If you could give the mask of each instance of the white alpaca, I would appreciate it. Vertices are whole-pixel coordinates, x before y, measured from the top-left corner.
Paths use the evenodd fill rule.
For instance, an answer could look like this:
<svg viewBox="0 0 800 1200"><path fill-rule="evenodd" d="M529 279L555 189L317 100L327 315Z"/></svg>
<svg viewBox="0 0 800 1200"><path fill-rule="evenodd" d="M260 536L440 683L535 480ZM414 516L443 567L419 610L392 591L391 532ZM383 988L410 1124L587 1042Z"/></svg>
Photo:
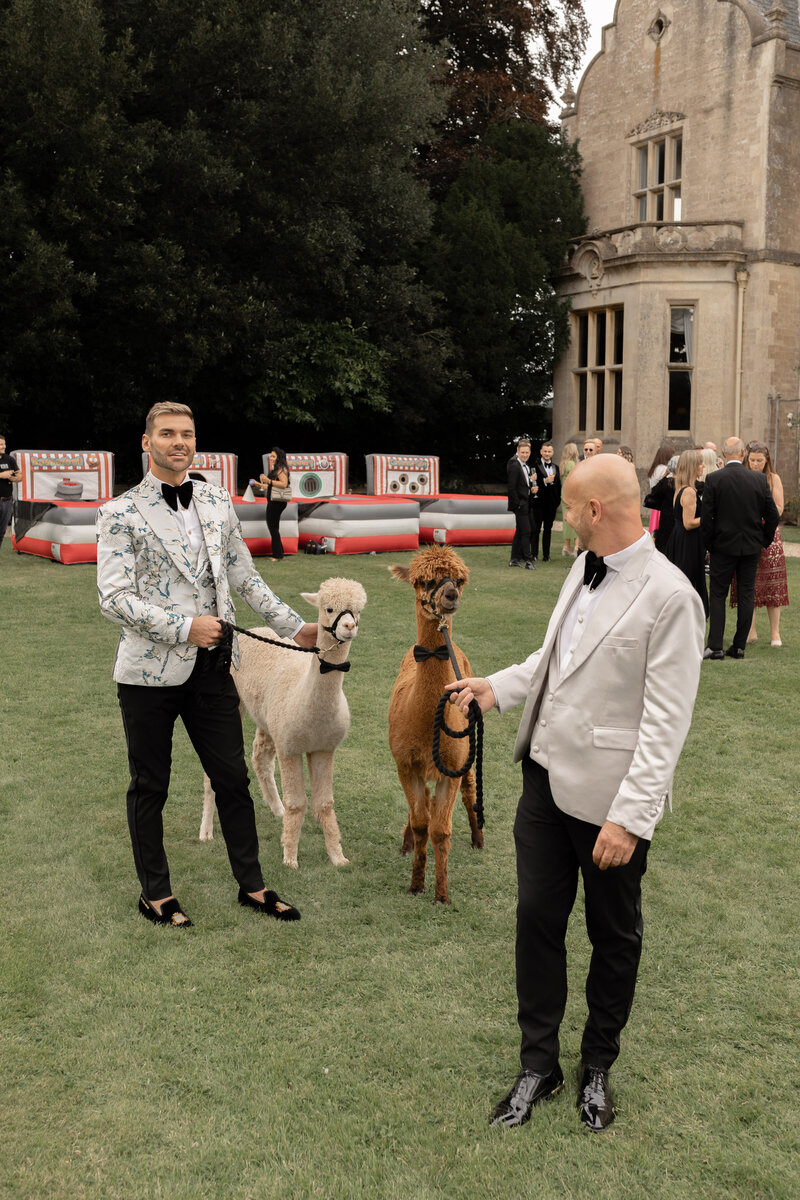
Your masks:
<svg viewBox="0 0 800 1200"><path fill-rule="evenodd" d="M243 636L239 637L240 666L233 672L240 699L257 726L253 747L253 765L265 801L276 816L283 817L284 864L297 868L298 841L307 806L302 755L308 756L312 812L322 825L327 852L334 866L346 865L333 806L333 754L348 732L351 717L342 687L344 671L337 669L323 671L326 664L344 664L367 598L360 583L344 578L325 579L317 594L301 593L304 600L318 608L320 657L288 650ZM212 839L215 801L208 777L204 777L204 801L200 840ZM274 770L276 753L280 767L283 802L275 785ZM256 629L256 633L275 638L271 631Z"/></svg>

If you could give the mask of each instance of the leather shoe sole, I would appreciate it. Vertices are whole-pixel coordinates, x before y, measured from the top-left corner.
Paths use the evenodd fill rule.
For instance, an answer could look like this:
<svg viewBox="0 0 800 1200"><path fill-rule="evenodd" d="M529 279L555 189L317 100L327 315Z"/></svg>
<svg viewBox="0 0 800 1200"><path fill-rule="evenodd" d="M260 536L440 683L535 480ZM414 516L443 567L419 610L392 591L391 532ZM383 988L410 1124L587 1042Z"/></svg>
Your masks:
<svg viewBox="0 0 800 1200"><path fill-rule="evenodd" d="M275 918L282 921L296 921L302 919L299 911L291 905L281 900L274 891L267 890L263 900L254 899L244 889L240 889L238 897L239 904Z"/></svg>
<svg viewBox="0 0 800 1200"><path fill-rule="evenodd" d="M518 1127L526 1123L530 1118L533 1107L557 1094L564 1087L564 1078L560 1065L556 1064L552 1071L544 1075L525 1069L520 1072L514 1085L510 1091L496 1106L489 1120L490 1126Z"/></svg>
<svg viewBox="0 0 800 1200"><path fill-rule="evenodd" d="M580 1065L580 1082L577 1101L581 1122L593 1132L601 1132L613 1123L617 1111L615 1107L607 1070L588 1066Z"/></svg>

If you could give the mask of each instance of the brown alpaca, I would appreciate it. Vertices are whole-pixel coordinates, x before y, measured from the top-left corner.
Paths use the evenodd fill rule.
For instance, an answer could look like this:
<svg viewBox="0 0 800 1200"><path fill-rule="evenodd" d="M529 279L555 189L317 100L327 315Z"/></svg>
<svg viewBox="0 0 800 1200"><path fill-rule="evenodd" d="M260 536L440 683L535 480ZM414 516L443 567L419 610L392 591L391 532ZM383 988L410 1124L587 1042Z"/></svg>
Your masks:
<svg viewBox="0 0 800 1200"><path fill-rule="evenodd" d="M450 659L432 658L417 662L411 649L405 654L391 696L389 710L389 744L409 806L409 823L405 830L402 853L414 852L410 892L417 894L424 890L428 838L433 842L436 874L435 901L448 903L448 864L453 810L460 785L471 828L473 847L483 847L483 835L474 812L475 776L473 768L459 780L446 777L435 767L432 756L433 723L437 704L446 684L456 679ZM462 590L470 575L462 559L448 547L436 545L419 552L407 567L395 566L388 567L394 578L411 583L416 595L417 645L433 651L445 645L440 623L445 622L449 632L453 614L459 606ZM449 770L457 770L467 762L469 739L453 739L442 732L439 761ZM456 731L466 728L466 717L453 705L447 705L446 723ZM453 646L460 673L465 677L473 674L465 654ZM435 785L432 793L428 781Z"/></svg>

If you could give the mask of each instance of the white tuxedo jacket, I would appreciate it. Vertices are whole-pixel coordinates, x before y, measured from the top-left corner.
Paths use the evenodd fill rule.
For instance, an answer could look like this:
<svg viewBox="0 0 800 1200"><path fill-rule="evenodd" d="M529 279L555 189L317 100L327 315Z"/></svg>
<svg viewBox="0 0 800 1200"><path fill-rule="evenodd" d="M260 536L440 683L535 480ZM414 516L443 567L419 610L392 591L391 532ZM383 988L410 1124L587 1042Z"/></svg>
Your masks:
<svg viewBox="0 0 800 1200"><path fill-rule="evenodd" d="M684 575L646 540L598 601L573 656L553 691L548 688L550 663L563 617L583 582L583 558L579 556L566 579L548 626L543 645L524 662L488 676L501 712L524 702L525 706L515 748L515 762L530 752L531 737L545 696L549 714L547 725L550 786L557 806L568 814L599 826L609 819L639 837L650 838L671 793L672 777L690 725L702 661L705 621L701 600Z"/></svg>
<svg viewBox="0 0 800 1200"><path fill-rule="evenodd" d="M178 640L187 617L210 615L233 621L231 585L279 636L291 637L305 621L271 592L255 569L228 493L218 486L195 481L193 496L208 554L193 565L174 515L157 487L147 477L140 484L98 509L98 587L101 612L122 628L112 675L117 682L148 686L176 686L190 677L198 647ZM234 642L234 663L238 653Z"/></svg>

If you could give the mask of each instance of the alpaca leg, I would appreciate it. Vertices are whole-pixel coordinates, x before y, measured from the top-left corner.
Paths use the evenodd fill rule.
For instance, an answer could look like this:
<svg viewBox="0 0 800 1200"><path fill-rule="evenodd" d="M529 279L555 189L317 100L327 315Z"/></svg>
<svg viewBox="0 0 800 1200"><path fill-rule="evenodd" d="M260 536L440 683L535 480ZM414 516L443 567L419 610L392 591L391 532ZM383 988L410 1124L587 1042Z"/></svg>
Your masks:
<svg viewBox="0 0 800 1200"><path fill-rule="evenodd" d="M199 835L199 839L204 841L213 840L213 827L215 807L215 794L211 786L208 776L204 774L203 794L203 810Z"/></svg>
<svg viewBox="0 0 800 1200"><path fill-rule="evenodd" d="M400 855L408 855L414 848L414 835L412 829L410 819L406 825L403 832L403 838L400 851ZM430 801L430 793L426 785L425 788L425 800L426 810L429 809Z"/></svg>
<svg viewBox="0 0 800 1200"><path fill-rule="evenodd" d="M448 860L450 847L452 824L452 814L459 784L459 780L443 779L437 783L435 796L430 819L430 835L434 848L436 877L435 894L435 902L449 903L448 874Z"/></svg>
<svg viewBox="0 0 800 1200"><path fill-rule="evenodd" d="M309 767L312 811L322 826L327 853L332 863L336 866L348 865L348 861L342 851L340 832L334 811L333 782L333 773L334 751L318 751L307 754Z"/></svg>
<svg viewBox="0 0 800 1200"><path fill-rule="evenodd" d="M475 811L476 788L475 771L471 769L461 782L461 795L470 825L473 848L483 848L484 844L483 830L478 827L477 818Z"/></svg>
<svg viewBox="0 0 800 1200"><path fill-rule="evenodd" d="M297 856L299 839L307 805L302 755L285 759L279 758L284 799L283 829L282 840L284 851L283 858L284 864L295 868L299 867Z"/></svg>
<svg viewBox="0 0 800 1200"><path fill-rule="evenodd" d="M424 891L427 854L429 811L429 793L424 780L406 769L398 768L398 774L409 805L409 823L414 843L414 856L410 890L414 895Z"/></svg>
<svg viewBox="0 0 800 1200"><path fill-rule="evenodd" d="M284 807L275 783L274 773L276 752L274 742L267 732L257 727L252 750L252 761L254 770L260 786L264 803L268 805L276 817L281 818L284 813Z"/></svg>

